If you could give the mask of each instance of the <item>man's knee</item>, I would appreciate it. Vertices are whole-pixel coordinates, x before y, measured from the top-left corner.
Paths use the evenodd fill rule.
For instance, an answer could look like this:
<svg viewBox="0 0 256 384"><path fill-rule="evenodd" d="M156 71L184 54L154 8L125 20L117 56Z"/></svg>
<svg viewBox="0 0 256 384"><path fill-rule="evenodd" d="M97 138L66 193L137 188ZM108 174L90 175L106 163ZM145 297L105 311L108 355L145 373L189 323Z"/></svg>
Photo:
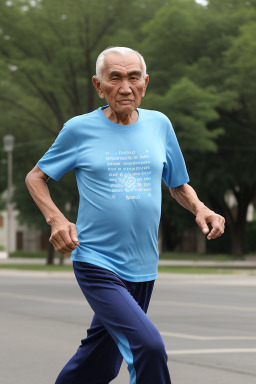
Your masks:
<svg viewBox="0 0 256 384"><path fill-rule="evenodd" d="M108 361L108 363L103 367L98 367L97 373L96 371L95 373L95 377L100 378L102 379L102 383L108 383L115 379L117 377L120 370L123 359L122 355L120 354L118 354L117 358L112 360L113 361Z"/></svg>
<svg viewBox="0 0 256 384"><path fill-rule="evenodd" d="M144 341L143 346L142 346L145 358L149 359L160 359L165 358L163 359L167 360L167 356L164 343L162 338L158 330L156 330L151 338L149 335L148 338Z"/></svg>
<svg viewBox="0 0 256 384"><path fill-rule="evenodd" d="M120 370L120 367L118 367L118 368L108 372L110 373L106 376L104 376L105 380L107 377L108 381L109 382L110 382L116 378L117 377Z"/></svg>

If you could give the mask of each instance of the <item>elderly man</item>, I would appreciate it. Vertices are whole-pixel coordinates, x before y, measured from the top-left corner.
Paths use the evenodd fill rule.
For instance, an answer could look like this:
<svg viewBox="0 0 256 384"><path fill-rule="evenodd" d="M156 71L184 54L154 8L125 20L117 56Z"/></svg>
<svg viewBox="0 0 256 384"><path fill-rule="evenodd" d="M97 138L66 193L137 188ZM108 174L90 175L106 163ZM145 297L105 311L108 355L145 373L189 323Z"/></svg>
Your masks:
<svg viewBox="0 0 256 384"><path fill-rule="evenodd" d="M100 98L107 100L107 105L87 114L75 117L65 123L54 143L26 177L26 184L32 196L52 230L50 240L56 251L62 253L72 252L71 257L76 278L83 293L95 313L90 327L75 354L65 366L57 378L56 384L107 384L116 377L124 357L128 367L131 384L164 384L171 383L164 344L159 332L146 314L157 274L158 262L158 231L161 207L161 179L169 187L171 195L184 207L195 214L197 223L208 239L215 239L223 233L225 219L206 207L198 198L192 187L187 184L189 180L184 160L171 124L167 117L160 112L140 109L141 99L144 95L149 81L143 57L137 52L125 47L109 47L98 56L95 75L92 80ZM76 225L68 221L52 201L46 184L50 177L57 181L71 169L75 170L80 199Z"/></svg>

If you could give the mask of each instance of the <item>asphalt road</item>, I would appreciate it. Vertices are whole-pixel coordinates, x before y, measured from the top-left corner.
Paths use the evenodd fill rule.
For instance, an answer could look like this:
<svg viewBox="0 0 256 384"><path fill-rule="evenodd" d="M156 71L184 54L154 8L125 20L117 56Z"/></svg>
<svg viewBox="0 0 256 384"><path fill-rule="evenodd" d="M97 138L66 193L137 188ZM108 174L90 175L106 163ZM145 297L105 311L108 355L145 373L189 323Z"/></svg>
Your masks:
<svg viewBox="0 0 256 384"><path fill-rule="evenodd" d="M150 305L148 315L158 328L163 337L168 355L168 362L173 384L256 384L256 276L236 275L187 275L161 274L157 280ZM0 276L0 384L53 384L59 372L68 359L75 353L90 324L92 313L71 273L39 273L7 271L2 270ZM125 361L118 376L112 383L117 384L130 383Z"/></svg>

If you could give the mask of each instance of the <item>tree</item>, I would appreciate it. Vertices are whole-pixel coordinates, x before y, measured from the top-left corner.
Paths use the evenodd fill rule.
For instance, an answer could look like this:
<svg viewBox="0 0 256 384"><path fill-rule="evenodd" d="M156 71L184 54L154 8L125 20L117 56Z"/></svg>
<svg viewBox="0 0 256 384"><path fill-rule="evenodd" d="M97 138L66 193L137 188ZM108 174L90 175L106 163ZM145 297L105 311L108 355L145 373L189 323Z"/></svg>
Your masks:
<svg viewBox="0 0 256 384"><path fill-rule="evenodd" d="M117 0L101 1L78 0L74 2L70 0L36 0L34 2L14 0L0 3L1 44L0 49L0 106L6 112L0 115L0 134L12 133L15 137L14 166L14 178L15 190L13 198L20 213L19 218L21 222L38 227L45 231L49 229L26 189L24 181L26 175L53 142L64 122L71 117L91 111L99 102L95 102L93 85L91 79L94 74L95 59L101 50L110 45L131 45L136 48L136 31L139 31L141 22L150 18L159 6L152 1L148 1L147 5L142 7L136 1L122 2ZM73 220L77 211L78 203L77 189L74 182L74 178L71 174L64 177L59 184L51 182L51 195L60 209ZM48 256L48 263L53 262L53 249L50 244ZM66 203L71 203L71 212L65 212ZM6 183L2 182L0 192L5 189Z"/></svg>
<svg viewBox="0 0 256 384"><path fill-rule="evenodd" d="M41 213L36 209L33 216L26 213L34 204L24 186L25 175L50 146L64 122L74 115L89 112L100 104L95 97L91 81L96 57L108 45L121 45L130 46L142 52L147 62L150 84L142 106L163 111L170 117L184 153L193 185L203 199L227 218L233 243L232 252L242 253L242 238L245 225L245 216L248 205L255 197L255 185L253 163L255 152L255 114L253 102L255 95L255 31L256 1L234 0L210 0L207 6L202 6L191 0L148 1L143 3L135 1L123 2L116 0L103 1L37 0L32 7L30 2L14 0L9 8L5 2L0 3L1 46L0 51L0 107L4 108L5 113L0 115L0 134L13 133L16 139L14 158L15 186L15 199L24 221L31 223L38 220L43 227ZM51 189L53 194L56 187L56 204L63 208L73 195L72 215L76 213L78 201L76 188L71 180L72 175L66 175L60 183L60 187L52 183ZM237 217L233 217L223 197L229 189L234 192L238 201ZM162 217L170 217L173 209L171 199L166 204L164 195L164 206L169 212ZM248 152L251 156L240 156ZM241 136L241 132L246 132L246 136Z"/></svg>
<svg viewBox="0 0 256 384"><path fill-rule="evenodd" d="M235 90L237 93L237 106L235 110L231 111L225 111L220 108L220 113L222 121L226 128L226 135L220 139L219 146L219 153L222 163L216 176L223 178L222 185L225 185L226 190L231 190L237 201L237 207L235 211L230 208L224 197L217 193L213 185L216 184L216 177L209 183L211 187L211 192L209 195L213 205L220 209L224 212L231 230L231 249L233 254L239 255L243 254L243 241L246 223L246 216L249 204L253 202L256 196L256 177L253 167L256 161L256 132L255 128L256 120L256 116L254 102L256 95L255 87L256 83L256 66L255 51L256 31L254 22L241 27L239 35L233 39L229 49L225 53L225 66L227 75L222 87ZM214 159L214 165L219 160Z"/></svg>
<svg viewBox="0 0 256 384"><path fill-rule="evenodd" d="M168 114L172 121L187 161L191 179L197 190L217 211L225 216L230 229L231 239L231 253L241 255L243 252L243 236L248 205L255 197L255 174L253 169L255 160L255 109L252 101L255 97L255 22L255 2L210 0L205 8L188 0L181 2L173 0L167 10L160 9L152 20L144 26L145 37L144 48L147 53L150 73L156 76L153 93L150 100L151 106L156 102L159 109ZM225 195L229 190L233 191L238 203L236 214L232 213L225 199ZM200 90L211 92L211 97L202 97L201 109L209 119L204 120L197 112ZM192 97L187 98L189 94L195 95L195 101ZM175 88L179 91L172 97ZM206 105L211 113L208 115ZM209 147L210 139L214 140ZM210 151L214 146L216 151Z"/></svg>

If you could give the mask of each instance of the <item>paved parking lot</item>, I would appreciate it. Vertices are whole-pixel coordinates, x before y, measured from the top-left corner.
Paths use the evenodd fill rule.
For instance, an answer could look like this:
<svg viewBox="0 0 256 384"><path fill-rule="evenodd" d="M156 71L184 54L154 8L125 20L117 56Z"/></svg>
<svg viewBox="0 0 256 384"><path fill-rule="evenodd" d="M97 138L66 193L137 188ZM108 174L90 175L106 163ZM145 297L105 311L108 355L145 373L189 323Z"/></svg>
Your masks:
<svg viewBox="0 0 256 384"><path fill-rule="evenodd" d="M189 275L161 274L157 280L150 305L148 315L162 333L168 355L168 362L173 384L230 384L255 384L256 377L256 276L236 275ZM4 271L0 272L0 382L4 384L53 384L61 368L76 350L81 339L85 337L87 328L90 324L92 311L84 299L72 273L46 273ZM114 384L128 384L129 380L125 361Z"/></svg>

